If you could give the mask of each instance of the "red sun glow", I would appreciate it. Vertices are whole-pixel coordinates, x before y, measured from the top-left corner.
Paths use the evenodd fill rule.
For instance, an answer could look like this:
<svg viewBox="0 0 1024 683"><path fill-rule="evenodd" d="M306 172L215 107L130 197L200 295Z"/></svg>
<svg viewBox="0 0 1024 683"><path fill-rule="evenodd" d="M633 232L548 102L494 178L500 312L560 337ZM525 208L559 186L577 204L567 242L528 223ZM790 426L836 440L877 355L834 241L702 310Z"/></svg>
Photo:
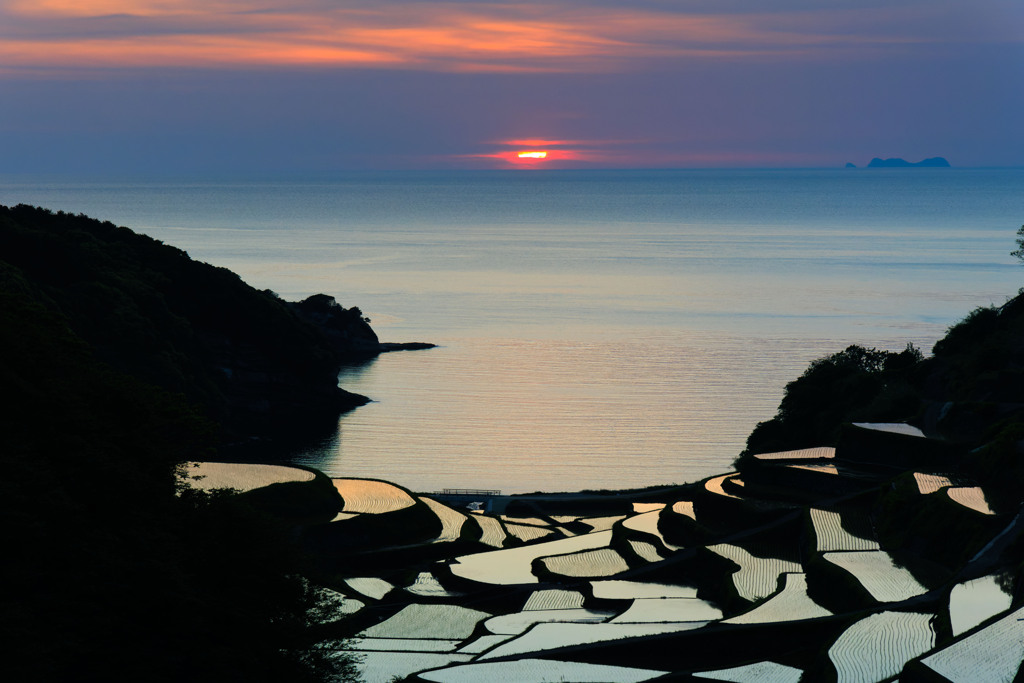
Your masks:
<svg viewBox="0 0 1024 683"><path fill-rule="evenodd" d="M466 156L481 159L491 159L500 162L499 167L532 168L553 167L564 168L567 162L584 161L589 158L589 153L573 147L587 144L579 141L533 138L516 139L493 141L484 144L498 146L498 150Z"/></svg>

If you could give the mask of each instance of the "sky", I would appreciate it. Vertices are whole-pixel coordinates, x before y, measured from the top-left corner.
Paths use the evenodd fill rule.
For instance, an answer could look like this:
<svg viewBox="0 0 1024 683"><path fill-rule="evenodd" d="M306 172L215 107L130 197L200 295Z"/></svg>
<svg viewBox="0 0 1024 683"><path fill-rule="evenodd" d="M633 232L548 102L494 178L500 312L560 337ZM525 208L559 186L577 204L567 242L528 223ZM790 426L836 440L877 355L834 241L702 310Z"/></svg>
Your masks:
<svg viewBox="0 0 1024 683"><path fill-rule="evenodd" d="M465 0L0 0L0 174L135 175L302 175L366 169L648 168L842 167L847 162L863 166L873 157L945 157L955 166L1024 166L1024 1L1011 0Z"/></svg>

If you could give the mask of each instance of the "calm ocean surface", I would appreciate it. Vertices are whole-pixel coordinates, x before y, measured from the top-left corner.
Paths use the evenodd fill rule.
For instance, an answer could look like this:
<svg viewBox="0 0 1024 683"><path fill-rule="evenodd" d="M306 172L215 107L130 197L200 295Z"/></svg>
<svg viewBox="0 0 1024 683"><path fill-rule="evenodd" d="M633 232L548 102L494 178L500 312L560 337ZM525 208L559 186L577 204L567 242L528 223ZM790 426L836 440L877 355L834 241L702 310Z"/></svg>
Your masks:
<svg viewBox="0 0 1024 683"><path fill-rule="evenodd" d="M508 492L618 488L691 481L728 469L756 422L772 417L786 383L799 375L810 360L857 343L897 351L911 341L927 352L948 326L977 306L1002 302L1024 284L1024 268L1008 255L1024 216L1024 170L878 170L364 173L306 182L87 182L0 178L0 204L34 204L110 220L186 250L192 257L232 269L257 288L270 288L289 300L323 291L369 315L382 341L435 341L438 349L390 354L342 373L341 384L376 401L341 417L336 434L285 456L336 476L381 477L423 492L443 488L494 488Z"/></svg>

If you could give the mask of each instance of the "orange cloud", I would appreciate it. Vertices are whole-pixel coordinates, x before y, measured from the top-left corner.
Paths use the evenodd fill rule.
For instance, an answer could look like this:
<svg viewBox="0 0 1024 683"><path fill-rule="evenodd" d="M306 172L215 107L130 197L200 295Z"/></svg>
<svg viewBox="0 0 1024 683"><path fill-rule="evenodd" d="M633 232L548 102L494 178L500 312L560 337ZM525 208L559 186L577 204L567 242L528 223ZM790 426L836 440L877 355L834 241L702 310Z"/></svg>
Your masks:
<svg viewBox="0 0 1024 683"><path fill-rule="evenodd" d="M0 62L9 67L230 66L309 66L407 68L460 72L576 72L620 70L635 62L656 59L731 59L797 55L817 50L909 40L896 35L867 37L871 27L864 16L885 10L859 9L856 34L844 20L850 16L839 11L783 12L772 14L685 14L667 6L603 8L569 2L455 3L367 0L332 3L314 0L274 7L265 0L0 0L0 36Z"/></svg>
<svg viewBox="0 0 1024 683"><path fill-rule="evenodd" d="M152 39L142 41L131 39L50 43L42 50L38 44L27 41L8 41L0 44L0 61L8 67L17 66L43 67L92 66L121 66L144 67L204 65L209 66L222 66L259 65L269 66L350 64L382 65L395 60L386 54L347 49L326 45L295 45L267 39L258 43L233 37L187 36L176 36L172 38ZM187 60L182 58L183 53L188 55Z"/></svg>

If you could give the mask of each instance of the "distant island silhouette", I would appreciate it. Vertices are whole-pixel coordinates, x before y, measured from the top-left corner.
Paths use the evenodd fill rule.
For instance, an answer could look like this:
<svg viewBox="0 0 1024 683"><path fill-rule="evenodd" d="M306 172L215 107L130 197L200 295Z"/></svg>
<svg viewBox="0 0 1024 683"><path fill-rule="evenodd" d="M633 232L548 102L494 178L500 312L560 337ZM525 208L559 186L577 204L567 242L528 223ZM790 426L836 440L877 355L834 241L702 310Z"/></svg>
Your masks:
<svg viewBox="0 0 1024 683"><path fill-rule="evenodd" d="M868 163L867 168L948 168L952 165L943 157L933 157L924 159L918 162L909 162L901 158L890 158L884 159L875 157ZM845 168L858 168L854 164L849 162L845 164Z"/></svg>

